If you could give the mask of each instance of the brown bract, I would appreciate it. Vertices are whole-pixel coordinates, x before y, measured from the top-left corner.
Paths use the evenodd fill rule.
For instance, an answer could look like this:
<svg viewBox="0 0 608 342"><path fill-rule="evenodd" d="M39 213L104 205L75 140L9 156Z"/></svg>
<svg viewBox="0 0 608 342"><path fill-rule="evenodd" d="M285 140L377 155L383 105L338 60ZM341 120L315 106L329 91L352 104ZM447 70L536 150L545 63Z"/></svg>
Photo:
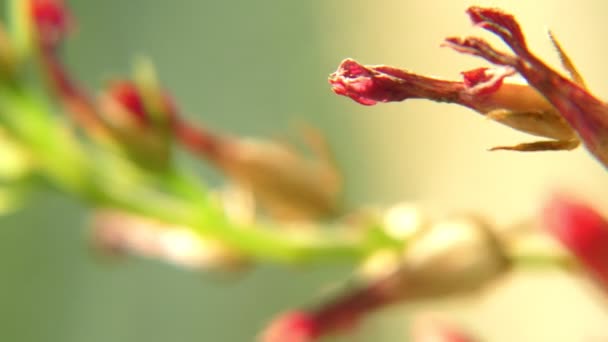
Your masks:
<svg viewBox="0 0 608 342"><path fill-rule="evenodd" d="M263 209L274 218L293 221L327 217L337 212L342 185L342 179L324 138L317 131L309 130L305 133L311 154L307 155L293 147L283 143L267 140L235 138L214 134L201 127L181 121L177 123L176 131L177 139L187 148L198 156L208 160L242 188L250 191Z"/></svg>

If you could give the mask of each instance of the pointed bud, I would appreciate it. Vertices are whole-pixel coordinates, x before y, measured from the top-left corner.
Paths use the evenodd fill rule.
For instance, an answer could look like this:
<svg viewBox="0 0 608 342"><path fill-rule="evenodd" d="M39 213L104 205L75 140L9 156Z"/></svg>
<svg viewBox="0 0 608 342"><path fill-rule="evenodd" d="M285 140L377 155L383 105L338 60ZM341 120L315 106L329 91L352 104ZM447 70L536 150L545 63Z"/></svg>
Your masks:
<svg viewBox="0 0 608 342"><path fill-rule="evenodd" d="M170 156L170 145L165 132L159 132L151 122L149 114L144 105L144 101L136 85L129 81L112 81L99 100L99 108L114 141L131 159L136 161L146 168L157 169L162 169L168 164Z"/></svg>
<svg viewBox="0 0 608 342"><path fill-rule="evenodd" d="M104 120L112 134L112 137L129 156L146 168L161 169L168 165L170 158L172 131L174 123L177 117L177 110L173 101L166 91L161 89L156 81L146 77L138 77L137 81L118 80L112 81L99 99L99 108Z"/></svg>
<svg viewBox="0 0 608 342"><path fill-rule="evenodd" d="M224 170L236 181L253 192L257 200L273 217L292 220L316 218L326 216L335 212L341 185L340 178L334 164L321 156L317 156L318 159L306 157L298 154L289 147L276 143L250 140L242 140L232 146L221 163Z"/></svg>
<svg viewBox="0 0 608 342"><path fill-rule="evenodd" d="M260 338L260 342L312 342L317 340L318 334L318 330L317 323L313 317L307 313L295 311L283 314L276 318L262 334Z"/></svg>
<svg viewBox="0 0 608 342"><path fill-rule="evenodd" d="M543 220L546 227L578 260L604 290L608 291L608 221L594 209L586 204L562 194L554 196L546 205L543 212Z"/></svg>
<svg viewBox="0 0 608 342"><path fill-rule="evenodd" d="M381 102L403 101L409 99L425 99L441 102L456 103L472 109L498 122L520 131L561 141L569 141L575 138L575 133L548 101L530 86L503 82L504 78L513 74L513 68L492 69L480 68L463 72L463 81L451 81L422 76L403 69L387 66L364 66L351 59L343 61L336 72L330 75L329 81L335 94L347 96L364 105L371 105Z"/></svg>
<svg viewBox="0 0 608 342"><path fill-rule="evenodd" d="M309 132L308 141L313 157L304 156L290 146L270 141L239 139L219 136L181 120L176 127L176 135L184 146L197 155L210 161L240 186L253 194L257 203L275 218L289 220L305 220L327 216L336 212L341 188L341 178L324 138L316 132Z"/></svg>

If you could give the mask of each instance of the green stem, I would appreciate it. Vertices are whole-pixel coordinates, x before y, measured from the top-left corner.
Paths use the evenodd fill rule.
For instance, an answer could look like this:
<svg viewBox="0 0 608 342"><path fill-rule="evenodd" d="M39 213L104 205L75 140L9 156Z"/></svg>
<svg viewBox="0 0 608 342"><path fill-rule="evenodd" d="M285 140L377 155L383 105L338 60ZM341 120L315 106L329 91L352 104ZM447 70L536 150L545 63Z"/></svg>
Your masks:
<svg viewBox="0 0 608 342"><path fill-rule="evenodd" d="M111 162L117 158L102 156L110 152L100 148L91 153L66 127L65 123L53 116L45 103L26 91L5 87L0 89L0 117L3 123L16 139L28 148L38 162L39 170L57 187L66 193L86 202L93 207L107 207L164 221L170 224L188 226L205 238L215 239L256 260L289 264L308 264L332 262L357 262L378 248L394 248L402 243L388 239L378 239L379 234L363 234L354 238L350 234L318 229L295 235L282 231L277 227L255 225L245 226L231 223L214 201L209 201L207 192L198 181L177 169L172 169L163 174L148 173L125 161Z"/></svg>

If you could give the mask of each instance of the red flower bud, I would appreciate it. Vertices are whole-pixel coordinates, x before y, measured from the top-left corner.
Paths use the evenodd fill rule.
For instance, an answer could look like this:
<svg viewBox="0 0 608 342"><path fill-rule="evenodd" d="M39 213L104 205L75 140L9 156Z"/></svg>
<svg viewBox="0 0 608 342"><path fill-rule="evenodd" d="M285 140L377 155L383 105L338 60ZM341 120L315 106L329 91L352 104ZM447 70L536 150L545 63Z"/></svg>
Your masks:
<svg viewBox="0 0 608 342"><path fill-rule="evenodd" d="M283 314L272 322L270 326L264 331L261 337L261 341L266 342L314 342L319 336L317 322L314 317L307 313L297 311Z"/></svg>
<svg viewBox="0 0 608 342"><path fill-rule="evenodd" d="M73 22L71 14L62 0L30 0L30 15L38 37L39 41L43 48L53 48L67 35L73 26Z"/></svg>
<svg viewBox="0 0 608 342"><path fill-rule="evenodd" d="M110 83L102 99L102 111L113 119L134 121L138 126L143 127L152 125L155 121L151 112L164 117L170 122L174 120L177 116L177 110L172 99L167 92L163 91L156 95L161 97L158 99L145 99L139 87L134 82L126 80L117 80ZM115 116L128 116L123 118L118 118ZM156 104L160 104L158 108L154 108Z"/></svg>
<svg viewBox="0 0 608 342"><path fill-rule="evenodd" d="M113 141L118 143L122 149L133 159L145 166L153 169L166 167L170 154L170 138L173 134L174 125L177 115L177 111L170 96L164 91L155 87L153 91L143 92L143 86L127 80L118 80L110 83L107 89L101 96L97 107Z"/></svg>
<svg viewBox="0 0 608 342"><path fill-rule="evenodd" d="M364 105L373 105L379 102L401 101L412 98L423 98L446 102L457 102L460 92L466 88L461 82L446 81L417 75L408 71L386 66L364 66L351 59L346 59L340 65L337 71L329 76L329 82L332 86L332 90L337 94L347 96Z"/></svg>
<svg viewBox="0 0 608 342"><path fill-rule="evenodd" d="M563 195L555 195L546 206L543 212L544 226L567 248L577 257L580 262L603 288L608 292L608 221L593 208L583 203Z"/></svg>
<svg viewBox="0 0 608 342"><path fill-rule="evenodd" d="M336 72L330 75L329 81L335 93L349 97L363 105L372 105L381 102L401 101L418 98L459 104L472 109L500 123L530 134L554 139L556 141L544 141L519 145L511 147L498 147L494 149L508 149L526 151L556 149L571 149L578 145L575 133L548 101L532 87L525 85L504 83L503 79L515 73L512 68L491 69L481 68L463 72L463 82L444 80L418 75L409 71L387 66L364 66L351 59L345 59Z"/></svg>
<svg viewBox="0 0 608 342"><path fill-rule="evenodd" d="M148 119L143 101L135 84L129 81L114 81L109 86L105 93L109 96L108 100L115 101L115 104L119 105L123 110L127 111L136 122L142 126L148 123Z"/></svg>

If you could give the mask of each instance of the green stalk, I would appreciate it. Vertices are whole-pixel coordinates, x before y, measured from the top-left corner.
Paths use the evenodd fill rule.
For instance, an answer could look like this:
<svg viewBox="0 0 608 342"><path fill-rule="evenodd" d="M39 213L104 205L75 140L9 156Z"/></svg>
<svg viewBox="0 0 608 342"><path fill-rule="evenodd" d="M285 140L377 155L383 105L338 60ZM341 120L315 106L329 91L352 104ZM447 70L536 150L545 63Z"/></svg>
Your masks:
<svg viewBox="0 0 608 342"><path fill-rule="evenodd" d="M111 153L97 146L92 154L67 127L64 122L51 114L47 104L26 91L7 87L0 87L0 117L2 122L17 140L31 152L38 163L38 171L60 190L88 203L92 207L106 207L161 220L169 224L188 226L205 238L215 239L256 260L287 264L306 264L336 262L356 263L376 249L393 248L401 244L389 239L378 239L378 234L363 234L354 238L349 234L331 233L323 229L312 230L304 234L289 234L277 228L257 225L244 226L231 223L219 207L208 199L208 195L199 181L174 168L163 174L146 172L125 160L103 155Z"/></svg>

